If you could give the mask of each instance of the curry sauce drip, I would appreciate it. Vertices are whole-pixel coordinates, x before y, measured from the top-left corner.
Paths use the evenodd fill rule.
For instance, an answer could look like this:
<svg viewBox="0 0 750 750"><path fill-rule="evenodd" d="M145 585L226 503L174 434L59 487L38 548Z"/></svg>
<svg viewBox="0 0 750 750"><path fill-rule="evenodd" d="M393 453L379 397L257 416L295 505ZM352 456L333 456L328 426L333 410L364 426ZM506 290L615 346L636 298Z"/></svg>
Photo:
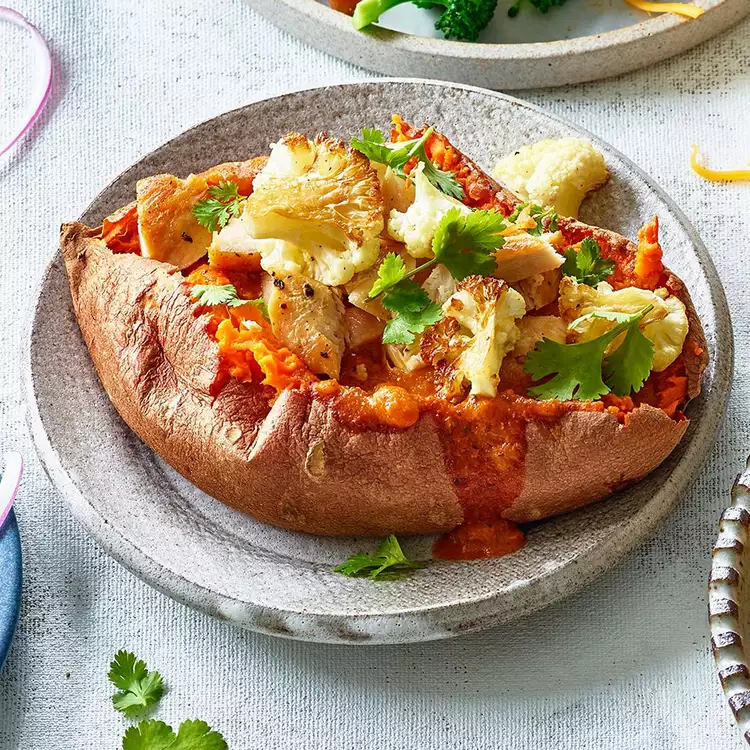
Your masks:
<svg viewBox="0 0 750 750"><path fill-rule="evenodd" d="M432 550L433 556L438 559L454 561L459 560L474 560L500 557L520 550L526 543L525 535L517 525L509 521L501 519L484 523L465 523L440 537L434 544Z"/></svg>

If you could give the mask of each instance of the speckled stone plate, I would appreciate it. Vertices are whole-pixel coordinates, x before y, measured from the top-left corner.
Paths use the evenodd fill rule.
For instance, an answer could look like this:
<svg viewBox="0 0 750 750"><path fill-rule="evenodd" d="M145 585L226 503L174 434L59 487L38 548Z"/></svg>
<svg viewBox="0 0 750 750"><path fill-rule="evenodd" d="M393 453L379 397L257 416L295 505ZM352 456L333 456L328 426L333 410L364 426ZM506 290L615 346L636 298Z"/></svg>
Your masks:
<svg viewBox="0 0 750 750"><path fill-rule="evenodd" d="M709 586L709 618L712 648L720 681L737 724L747 743L750 744L750 655L747 650L750 643L750 589L748 585L748 553L750 549L750 460L744 470L738 477L732 490L732 504L722 513L718 537L714 546Z"/></svg>
<svg viewBox="0 0 750 750"><path fill-rule="evenodd" d="M711 356L701 396L690 405L691 426L679 447L662 467L639 484L587 509L539 524L530 530L528 545L518 554L499 559L468 563L434 562L405 581L377 584L365 579L348 579L332 572L332 567L355 551L374 547L374 540L321 538L267 527L209 498L170 469L125 426L103 392L78 329L60 256L56 254L42 281L29 341L27 380L28 419L42 462L72 511L104 548L139 576L176 599L247 628L294 638L345 643L394 643L442 638L508 621L574 593L619 560L659 525L698 473L724 413L732 364L732 340L726 301L713 265L702 243L678 209L643 172L608 145L597 141L613 174L610 183L585 204L582 219L632 236L653 214L659 214L667 264L686 281L704 326ZM244 159L268 151L268 145L293 128L348 137L369 125L387 126L394 111L410 120L431 122L487 169L498 156L539 138L589 134L521 101L478 89L436 82L395 80L326 87L265 100L225 114L185 132L125 171L94 200L81 219L94 226L108 213L132 199L137 178L165 171L185 175L223 161ZM413 538L403 542L410 556L428 557L431 539Z"/></svg>
<svg viewBox="0 0 750 750"><path fill-rule="evenodd" d="M690 0L707 12L694 20L670 14L649 14L631 7L623 0L568 0L565 6L541 15L527 1L516 19L508 19L507 10L516 0L499 0L495 16L476 43L448 41L433 29L438 10L422 10L410 4L391 9L381 19L380 27L373 26L364 33L354 29L349 17L328 7L327 0L248 0L249 4L276 25L312 45L335 56L387 75L410 75L437 78L505 90L564 85L603 78L651 66L671 56L676 55L737 24L750 10L749 0Z"/></svg>

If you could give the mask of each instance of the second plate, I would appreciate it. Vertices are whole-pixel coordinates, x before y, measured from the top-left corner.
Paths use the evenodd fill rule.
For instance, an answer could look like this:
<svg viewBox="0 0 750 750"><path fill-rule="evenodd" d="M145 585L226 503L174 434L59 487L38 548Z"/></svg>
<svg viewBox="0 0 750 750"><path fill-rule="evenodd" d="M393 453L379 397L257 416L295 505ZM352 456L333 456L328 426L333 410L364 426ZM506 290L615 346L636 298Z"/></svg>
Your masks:
<svg viewBox="0 0 750 750"><path fill-rule="evenodd" d="M599 79L650 66L693 47L736 24L750 12L748 0L692 0L707 12L694 20L670 14L649 15L626 6L625 0L569 0L563 8L554 8L545 16L526 4L519 16L511 20L506 16L510 0L500 0L493 22L483 33L478 44L432 38L431 12L407 6L396 8L383 18L383 28L373 27L364 32L354 30L350 18L318 0L247 0L251 6L274 24L320 50L382 74L429 77L506 90L563 85Z"/></svg>

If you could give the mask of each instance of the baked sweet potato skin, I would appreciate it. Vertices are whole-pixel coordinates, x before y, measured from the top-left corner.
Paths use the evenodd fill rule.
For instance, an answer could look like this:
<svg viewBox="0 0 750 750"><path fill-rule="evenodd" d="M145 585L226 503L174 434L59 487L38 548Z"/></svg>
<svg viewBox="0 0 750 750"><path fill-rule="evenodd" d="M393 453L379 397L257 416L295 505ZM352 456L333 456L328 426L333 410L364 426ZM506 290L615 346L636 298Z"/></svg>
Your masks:
<svg viewBox="0 0 750 750"><path fill-rule="evenodd" d="M392 533L437 533L457 526L464 516L445 469L437 430L429 417L407 430L352 431L337 420L327 402L311 392L286 391L269 407L269 395L262 386L231 381L214 397L210 391L219 369L218 348L206 331L207 318L199 315L178 270L134 254L113 254L92 230L78 223L63 226L61 242L78 322L102 383L119 414L144 442L191 482L216 498L267 523L290 529L325 535L386 535Z"/></svg>
<svg viewBox="0 0 750 750"><path fill-rule="evenodd" d="M132 254L113 254L97 236L98 232L76 223L63 227L61 243L79 325L105 390L120 414L141 439L191 482L218 499L261 520L279 527L325 535L385 535L391 533L437 533L452 529L463 521L462 504L447 471L437 427L428 414L407 430L355 430L338 420L330 405L311 391L286 391L269 407L269 395L261 386L231 381L215 396L210 391L220 368L217 347L206 331L207 318L198 315L180 273L167 265ZM558 514L600 498L650 472L666 458L684 434L689 421L672 419L659 409L643 405L631 413L623 425L609 412L575 412L554 423L530 422L527 427L523 489L503 516L522 523ZM691 313L693 342L706 344L688 297L681 294ZM694 361L693 393L704 365L705 354Z"/></svg>

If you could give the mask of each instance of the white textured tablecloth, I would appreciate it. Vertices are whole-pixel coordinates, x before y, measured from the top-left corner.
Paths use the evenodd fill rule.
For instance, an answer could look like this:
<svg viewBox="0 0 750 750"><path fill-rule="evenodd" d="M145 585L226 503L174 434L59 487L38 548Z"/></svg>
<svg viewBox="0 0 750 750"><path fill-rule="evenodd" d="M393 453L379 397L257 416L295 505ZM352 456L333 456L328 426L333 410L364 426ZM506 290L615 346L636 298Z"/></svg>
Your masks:
<svg viewBox="0 0 750 750"><path fill-rule="evenodd" d="M59 222L75 218L108 180L134 160L192 124L269 94L371 75L305 47L273 28L238 0L12 0L51 41L56 61L55 92L42 120L11 160L0 168L0 451L17 447L29 458L18 509L25 554L25 582L20 629L0 684L0 750L102 749L118 747L126 723L110 707L106 665L117 648L129 647L163 673L171 689L158 716L172 722L201 717L223 732L232 750L319 748L329 750L541 750L717 749L742 747L714 674L706 626L706 579L719 511L727 504L727 488L750 448L750 358L746 344L750 330L750 185L712 185L699 181L687 168L687 153L693 140L710 150L715 161L742 165L750 159L750 20L728 34L657 68L594 84L521 95L598 133L652 174L691 218L713 255L729 296L738 347L736 377L728 418L699 482L655 538L581 595L514 625L450 641L400 647L338 647L282 641L238 630L187 609L147 587L106 556L79 528L42 472L21 419L21 351L26 312L44 266L55 251ZM0 133L9 132L28 75L18 51L23 37L0 24Z"/></svg>

